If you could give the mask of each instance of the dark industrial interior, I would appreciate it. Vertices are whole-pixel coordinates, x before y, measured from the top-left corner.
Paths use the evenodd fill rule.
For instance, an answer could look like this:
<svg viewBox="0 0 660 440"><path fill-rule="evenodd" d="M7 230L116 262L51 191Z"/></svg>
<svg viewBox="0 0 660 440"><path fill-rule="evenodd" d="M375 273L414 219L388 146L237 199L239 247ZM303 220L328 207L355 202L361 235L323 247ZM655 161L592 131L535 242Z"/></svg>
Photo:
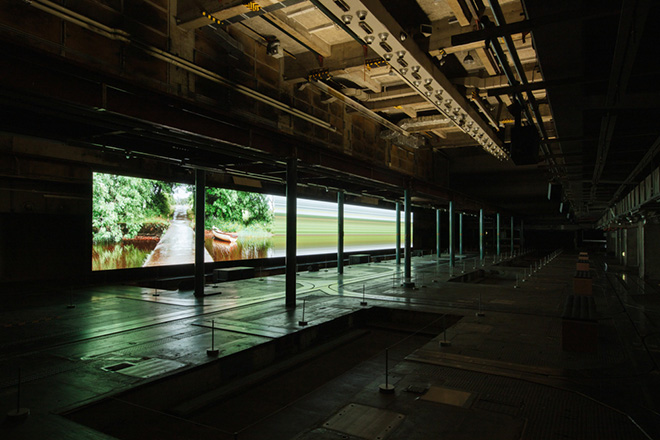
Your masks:
<svg viewBox="0 0 660 440"><path fill-rule="evenodd" d="M652 60L660 38L658 2L650 0L259 0L3 0L0 4L0 347L1 438L238 439L452 439L660 438L660 72ZM151 179L194 186L194 230L204 229L204 189L221 188L286 197L286 255L246 260L205 261L204 234L195 234L194 259L184 264L92 270L92 214L94 172ZM295 219L298 198L397 211L398 242L393 248L345 251L342 213L334 251L300 255L295 244L305 233Z"/></svg>

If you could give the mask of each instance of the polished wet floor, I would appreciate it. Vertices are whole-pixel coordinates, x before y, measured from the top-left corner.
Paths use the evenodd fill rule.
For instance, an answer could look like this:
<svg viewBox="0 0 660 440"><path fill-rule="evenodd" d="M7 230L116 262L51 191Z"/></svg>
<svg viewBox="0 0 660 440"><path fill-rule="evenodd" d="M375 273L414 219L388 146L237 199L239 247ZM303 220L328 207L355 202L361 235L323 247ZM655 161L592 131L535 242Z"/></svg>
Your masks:
<svg viewBox="0 0 660 440"><path fill-rule="evenodd" d="M1 315L0 393L4 414L15 407L19 368L21 376L21 406L30 408L31 415L22 422L3 421L0 432L6 438L266 438L279 439L372 438L376 439L479 438L656 438L660 426L658 394L658 291L610 265L607 272L601 259L592 258L599 333L597 353L572 353L561 351L562 306L571 289L577 254L562 254L536 269L540 254L529 254L510 261L464 259L452 271L445 260L429 256L413 258L413 288L402 288L402 268L391 261L348 266L342 276L333 269L298 273L296 310L285 308L283 275L207 285L208 296L197 300L191 292L128 286L100 286L84 289L47 291L7 296ZM378 387L384 380L386 350L393 394L379 394ZM436 397L458 394L467 397L462 404ZM480 270L470 282L448 281ZM212 343L219 356L206 354Z"/></svg>

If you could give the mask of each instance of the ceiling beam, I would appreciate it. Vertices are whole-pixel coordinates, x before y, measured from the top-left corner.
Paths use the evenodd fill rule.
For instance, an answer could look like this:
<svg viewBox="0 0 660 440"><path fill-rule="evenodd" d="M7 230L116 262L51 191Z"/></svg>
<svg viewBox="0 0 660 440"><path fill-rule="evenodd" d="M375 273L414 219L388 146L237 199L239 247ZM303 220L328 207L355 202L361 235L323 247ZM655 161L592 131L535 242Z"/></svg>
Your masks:
<svg viewBox="0 0 660 440"><path fill-rule="evenodd" d="M616 43L605 104L606 107L613 107L617 105L625 93L631 76L633 67L642 38L644 28L651 5L651 0L624 0L621 13ZM595 199L597 187L606 163L618 115L608 113L602 118L595 166L592 179L591 201Z"/></svg>
<svg viewBox="0 0 660 440"><path fill-rule="evenodd" d="M332 53L331 49L331 45L315 35L311 34L301 25L295 20L291 19L282 11L275 11L264 16L266 18L295 39L300 41L313 50L325 58L330 57Z"/></svg>
<svg viewBox="0 0 660 440"><path fill-rule="evenodd" d="M507 23L500 26L456 34L451 37L451 46L457 46L466 45L485 40L520 33L527 33L540 27L575 20L585 20L601 18L617 14L620 12L619 8L613 9L602 9L590 7L586 9L578 9L515 22L507 17Z"/></svg>
<svg viewBox="0 0 660 440"><path fill-rule="evenodd" d="M390 108L395 107L418 104L427 103L427 100L420 96L416 94L416 95L377 101L369 101L364 103L365 107L371 110L376 112L385 110Z"/></svg>
<svg viewBox="0 0 660 440"><path fill-rule="evenodd" d="M296 55L296 58L285 57L284 62L283 79L288 82L297 82L302 80L306 80L310 71L321 68L327 68L331 76L333 72L342 71L356 67L364 66L365 60L364 48L354 41L349 42L333 45L331 47L331 52L330 56L324 59L322 65L319 64L319 60L313 53L307 52ZM379 57L369 48L366 59Z"/></svg>

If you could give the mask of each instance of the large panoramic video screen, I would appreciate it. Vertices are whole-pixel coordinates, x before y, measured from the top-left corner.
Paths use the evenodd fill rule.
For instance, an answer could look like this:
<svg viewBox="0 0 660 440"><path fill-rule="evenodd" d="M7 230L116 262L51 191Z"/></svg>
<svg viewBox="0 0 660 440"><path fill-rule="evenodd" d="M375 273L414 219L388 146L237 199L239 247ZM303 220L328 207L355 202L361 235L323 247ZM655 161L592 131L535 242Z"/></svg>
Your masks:
<svg viewBox="0 0 660 440"><path fill-rule="evenodd" d="M194 263L194 223L193 186L169 182L101 173L93 173L92 254L92 270L105 270ZM277 257L285 256L286 230L286 198L279 196L216 188L207 188L205 208L205 258L206 262ZM351 252L395 248L396 211L346 204L344 208L345 252ZM297 199L297 255L332 253L337 252L337 204L303 199Z"/></svg>

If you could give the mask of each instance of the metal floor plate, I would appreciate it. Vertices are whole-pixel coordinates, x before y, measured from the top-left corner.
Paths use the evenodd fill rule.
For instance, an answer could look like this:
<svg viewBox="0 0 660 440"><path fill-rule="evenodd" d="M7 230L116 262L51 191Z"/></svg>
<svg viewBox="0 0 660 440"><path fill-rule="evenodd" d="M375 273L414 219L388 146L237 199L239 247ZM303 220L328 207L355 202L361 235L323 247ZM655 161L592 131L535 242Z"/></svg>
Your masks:
<svg viewBox="0 0 660 440"><path fill-rule="evenodd" d="M350 435L371 440L382 440L392 431L401 424L405 417L403 414L363 405L353 403L346 406L327 421L324 425L325 428L337 431Z"/></svg>
<svg viewBox="0 0 660 440"><path fill-rule="evenodd" d="M117 373L140 378L150 378L164 374L186 366L186 364L171 360L153 358L138 363L136 365L118 370Z"/></svg>
<svg viewBox="0 0 660 440"><path fill-rule="evenodd" d="M427 392L421 399L428 401L444 404L462 407L469 407L473 400L473 394L468 392L441 387L433 386Z"/></svg>

